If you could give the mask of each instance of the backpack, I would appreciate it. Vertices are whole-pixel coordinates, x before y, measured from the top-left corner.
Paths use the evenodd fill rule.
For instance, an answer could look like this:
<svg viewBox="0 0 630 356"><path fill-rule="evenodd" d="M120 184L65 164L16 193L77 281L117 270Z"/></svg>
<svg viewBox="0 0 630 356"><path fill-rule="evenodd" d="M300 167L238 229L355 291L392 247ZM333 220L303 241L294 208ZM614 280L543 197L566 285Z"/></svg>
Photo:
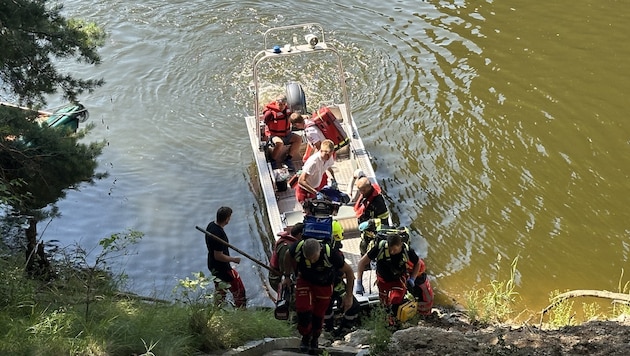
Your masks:
<svg viewBox="0 0 630 356"><path fill-rule="evenodd" d="M303 204L305 215L303 220L304 226L303 239L310 238L314 238L318 240L323 241L330 245L333 240L333 217L338 211L340 204L326 200L308 199Z"/></svg>
<svg viewBox="0 0 630 356"><path fill-rule="evenodd" d="M274 247L270 261L270 265L278 270L282 270L283 266L283 259L281 255L282 251L286 251L286 248L297 240L296 238L285 232L285 233L281 234L278 240L275 242Z"/></svg>
<svg viewBox="0 0 630 356"><path fill-rule="evenodd" d="M377 261L384 260L391 260L391 256L389 250L388 242L385 238L385 240L380 240L378 243L379 252L376 259ZM409 249L407 243L403 243L403 248L401 253L403 254L403 260L402 269L406 271L406 266L409 259L408 253Z"/></svg>
<svg viewBox="0 0 630 356"><path fill-rule="evenodd" d="M368 251L374 246L378 244L382 241L387 241L389 236L394 235L400 235L402 240L403 244L408 245L410 238L409 231L407 227L396 227L385 225L375 226L370 219L370 224L367 230L364 231L365 238L369 241L367 248Z"/></svg>
<svg viewBox="0 0 630 356"><path fill-rule="evenodd" d="M376 234L376 241L385 240L391 235L400 235L403 243L408 244L410 239L409 230L407 227L397 227L385 225L381 225L380 229L377 229Z"/></svg>
<svg viewBox="0 0 630 356"><path fill-rule="evenodd" d="M318 217L336 215L338 211L341 204L340 202L336 202L323 199L307 199L303 204L303 208L307 216L320 216Z"/></svg>
<svg viewBox="0 0 630 356"><path fill-rule="evenodd" d="M305 215L303 220L304 226L303 239L310 238L315 238L315 239L327 242L328 244L331 243L333 230L333 219L331 216L323 217L318 217L309 215Z"/></svg>
<svg viewBox="0 0 630 356"><path fill-rule="evenodd" d="M308 126L317 126L326 139L333 141L335 151L349 144L350 140L340 123L328 107L321 107L318 111L314 112L311 119L314 123Z"/></svg>
<svg viewBox="0 0 630 356"><path fill-rule="evenodd" d="M297 245L295 251L295 258L296 262L300 263L303 257L307 268L311 268L311 263L308 259L304 258L305 257L303 253L302 248L306 240L301 240ZM328 267L332 267L332 263L329 260L331 253L331 249L329 244L320 242L320 244L324 249L324 264Z"/></svg>

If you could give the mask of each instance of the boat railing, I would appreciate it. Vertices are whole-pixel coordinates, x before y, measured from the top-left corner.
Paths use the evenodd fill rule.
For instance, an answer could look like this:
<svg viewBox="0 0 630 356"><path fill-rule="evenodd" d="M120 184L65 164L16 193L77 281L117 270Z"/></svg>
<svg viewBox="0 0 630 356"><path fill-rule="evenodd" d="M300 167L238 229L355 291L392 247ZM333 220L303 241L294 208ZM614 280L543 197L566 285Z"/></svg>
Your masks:
<svg viewBox="0 0 630 356"><path fill-rule="evenodd" d="M272 35L279 35L293 29L303 29L304 32L309 28L309 33L305 37L309 35L315 35L319 42L325 43L325 36L323 28L320 23L305 23L303 24L283 26L271 28L265 31L263 35L264 41L264 48L269 48L273 47L268 43ZM318 28L317 34L313 34L311 28ZM297 37L294 36L292 40L297 45Z"/></svg>
<svg viewBox="0 0 630 356"><path fill-rule="evenodd" d="M257 120L261 112L261 108L259 86L259 67L265 61L293 56L312 54L318 52L329 52L333 53L336 59L338 71L338 82L344 105L346 120L352 120L349 99L347 92L345 72L343 68L343 63L340 55L336 48L325 41L323 27L317 23L309 23L304 24L278 27L269 29L264 33L264 49L259 52L254 56L252 65L253 69L254 113L252 119ZM287 44L282 46L270 44L270 37L275 34L298 28L318 28L317 34L309 33L305 36L304 42L300 45L295 35L293 39L293 45ZM254 121L250 127L258 127ZM314 41L309 35L315 36L316 40ZM349 127L353 125L348 121Z"/></svg>

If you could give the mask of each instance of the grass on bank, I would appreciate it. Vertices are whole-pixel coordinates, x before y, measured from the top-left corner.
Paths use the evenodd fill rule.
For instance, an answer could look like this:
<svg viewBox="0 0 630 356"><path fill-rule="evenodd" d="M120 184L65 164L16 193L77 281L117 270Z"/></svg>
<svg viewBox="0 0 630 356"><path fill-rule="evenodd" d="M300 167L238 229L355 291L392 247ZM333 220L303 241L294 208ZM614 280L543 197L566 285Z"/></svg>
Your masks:
<svg viewBox="0 0 630 356"><path fill-rule="evenodd" d="M74 263L58 268L58 275L50 281L42 281L31 278L25 275L23 256L13 256L5 251L0 251L3 256L0 262L0 326L3 336L0 340L0 355L190 355L200 352L209 352L237 347L249 341L269 337L282 337L292 335L294 328L284 322L275 320L271 310L253 309L238 311L229 307L215 306L213 296L205 289L211 282L201 273L183 281L174 291L175 302L149 302L122 296L117 291L121 276L115 278L104 265L114 248L93 258L85 258L85 251L73 251L72 258L56 260ZM76 264L82 260L100 261L100 265ZM129 235L115 235L113 243L124 240Z"/></svg>
<svg viewBox="0 0 630 356"><path fill-rule="evenodd" d="M515 315L516 298L518 294L515 290L515 280L518 257L511 262L510 276L505 280L492 280L487 287L471 291L466 293L466 300L467 315L472 322L478 322L484 324L514 322L519 315L525 314L525 311ZM577 311L573 300L565 299L559 302L554 302L561 293L557 290L550 293L549 300L553 302L553 306L549 311L546 324L542 325L542 317L540 325L549 328L559 328L564 326L577 325L581 321L596 320L609 320L625 314L630 315L630 305L621 303L613 302L611 308L607 311L602 311L600 303L582 303L582 309ZM623 269L618 286L619 293L630 294L630 281L622 285L623 275ZM500 256L497 263L497 270L500 270ZM581 316L578 321L577 314Z"/></svg>
<svg viewBox="0 0 630 356"><path fill-rule="evenodd" d="M174 302L149 302L122 296L118 292L125 276L114 276L106 264L124 251L127 244L135 242L140 236L131 233L124 235L114 235L101 241L101 251L94 256L92 251L86 251L78 247L56 259L57 276L47 282L31 278L25 274L23 256L13 256L0 246L0 321L3 336L0 340L0 354L22 355L192 355L201 352L210 353L243 345L249 341L269 337L295 336L295 326L275 319L271 310L260 309L236 310L232 308L215 306L212 294L208 289L212 282L201 272L180 281L173 293ZM488 290L483 289L467 293L468 314L471 320L485 323L513 321L516 300L515 281L517 259L513 259L509 278L504 281L493 280L488 286ZM385 324L385 311L377 308L362 326L371 331L370 345L372 354L386 353L392 332ZM550 315L549 325L557 327L575 323L573 302L564 301L556 306ZM630 312L630 306L615 304L609 315L615 316ZM601 316L596 307L584 304L584 315ZM629 293L629 282L622 286L620 278L619 289L620 293Z"/></svg>

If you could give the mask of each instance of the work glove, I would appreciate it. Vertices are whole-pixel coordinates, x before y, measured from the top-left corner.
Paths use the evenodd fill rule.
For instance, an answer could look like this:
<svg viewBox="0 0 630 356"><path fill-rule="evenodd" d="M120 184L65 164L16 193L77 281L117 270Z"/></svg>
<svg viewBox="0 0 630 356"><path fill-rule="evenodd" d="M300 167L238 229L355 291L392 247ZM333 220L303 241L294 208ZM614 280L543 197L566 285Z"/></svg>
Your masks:
<svg viewBox="0 0 630 356"><path fill-rule="evenodd" d="M370 219L366 221L359 224L359 231L367 231L365 230L372 231L376 231L380 229L381 223L380 219L376 218L372 219Z"/></svg>
<svg viewBox="0 0 630 356"><path fill-rule="evenodd" d="M355 294L362 295L364 294L364 288L362 282L363 281L356 281L355 288Z"/></svg>
<svg viewBox="0 0 630 356"><path fill-rule="evenodd" d="M407 289L411 290L412 289L414 288L415 284L415 278L409 277L407 280L406 285L407 283Z"/></svg>

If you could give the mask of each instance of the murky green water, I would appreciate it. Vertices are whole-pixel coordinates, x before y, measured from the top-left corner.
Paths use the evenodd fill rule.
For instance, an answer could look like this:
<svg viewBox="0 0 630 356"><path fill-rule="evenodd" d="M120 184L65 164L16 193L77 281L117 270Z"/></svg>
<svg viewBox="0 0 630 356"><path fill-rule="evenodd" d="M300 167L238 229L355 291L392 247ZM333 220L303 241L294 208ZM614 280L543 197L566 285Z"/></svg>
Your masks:
<svg viewBox="0 0 630 356"><path fill-rule="evenodd" d="M250 61L266 27L318 20L344 49L354 113L365 143L372 155L396 220L424 237L423 252L436 289L461 301L465 292L508 277L510 262L518 256L517 287L523 307L537 312L547 304L549 291L572 289L616 289L623 269L628 265L630 218L625 205L629 202L630 133L626 105L630 84L629 5L621 1L556 1L549 3L510 1L400 1L392 3L316 1L242 2L230 5L215 1L153 1L136 4L125 1L66 1L66 11L101 23L112 34L102 52L104 65L83 72L89 77L105 77L107 85L82 99L98 126L93 136L110 141L101 163L111 177L71 195L60 206L64 216L48 225L43 238L89 243L130 227L147 233L135 256L125 263L134 290L167 295L177 279L205 269L205 245L194 225L205 226L221 203L232 206L237 213L226 230L236 245L265 260L265 248L259 233L261 214L247 169L252 163L242 115L251 111L249 84ZM256 304L268 303L258 285L259 268L245 261L239 269Z"/></svg>

